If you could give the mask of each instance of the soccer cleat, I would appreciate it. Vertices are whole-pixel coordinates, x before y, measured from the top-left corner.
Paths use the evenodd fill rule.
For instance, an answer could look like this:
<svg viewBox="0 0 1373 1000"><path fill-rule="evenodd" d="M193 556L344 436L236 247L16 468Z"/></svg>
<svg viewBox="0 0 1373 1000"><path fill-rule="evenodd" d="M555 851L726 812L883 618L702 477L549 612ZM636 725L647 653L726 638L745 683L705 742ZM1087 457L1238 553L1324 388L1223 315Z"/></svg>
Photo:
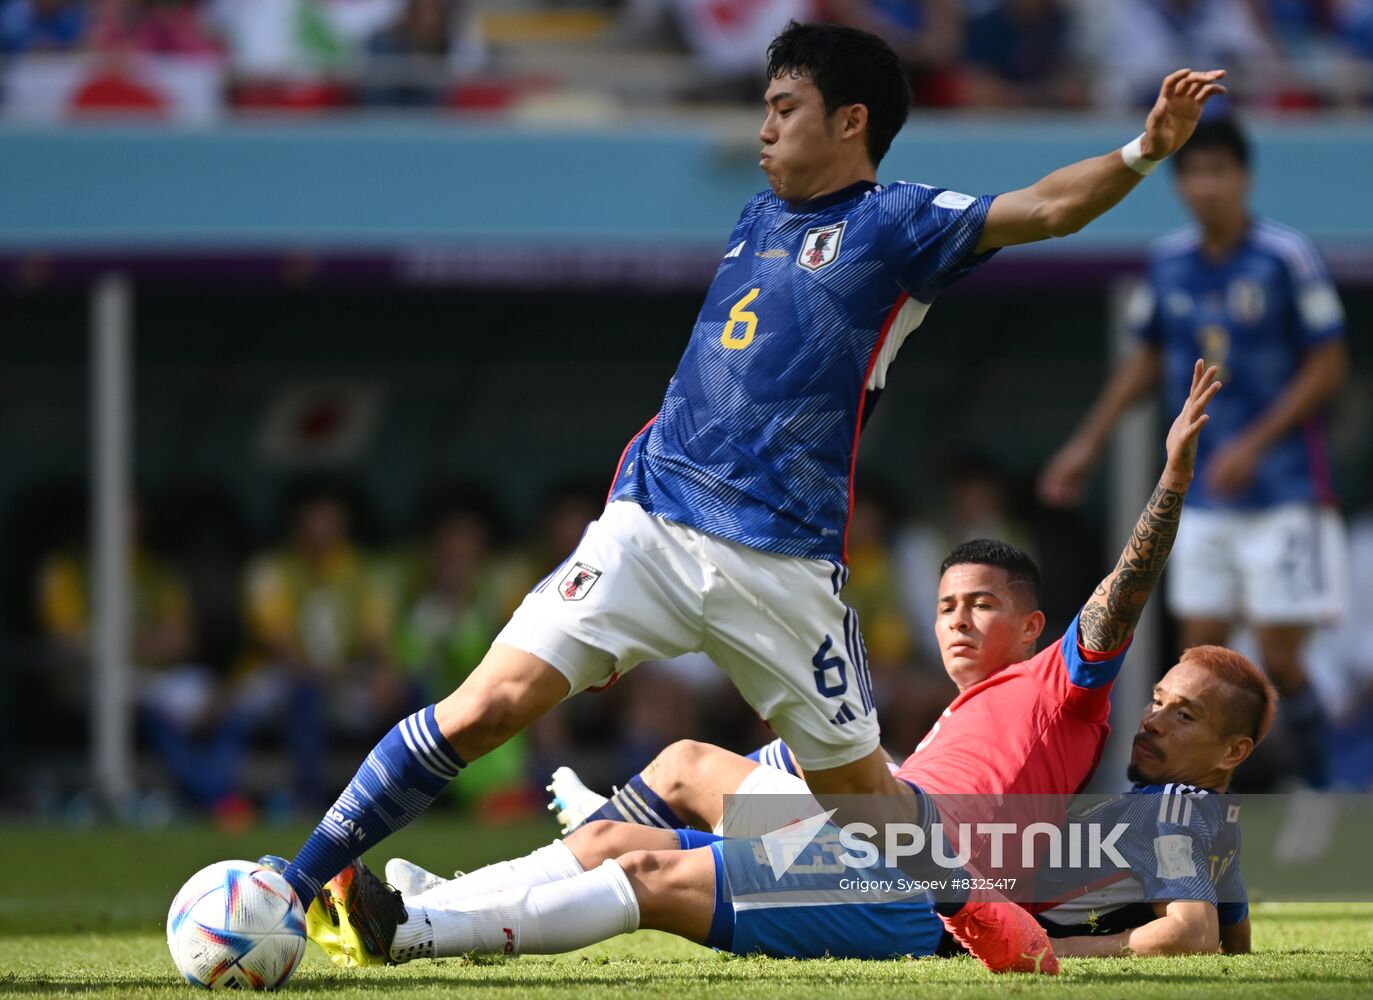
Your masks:
<svg viewBox="0 0 1373 1000"><path fill-rule="evenodd" d="M545 789L553 795L547 809L554 814L565 836L587 821L589 816L601 808L609 799L587 788L576 773L570 767L561 766L553 772L551 782Z"/></svg>
<svg viewBox="0 0 1373 1000"><path fill-rule="evenodd" d="M354 860L324 886L307 916L307 935L321 947L335 965L345 968L392 964L390 950L398 925L407 921L408 915L400 892L382 881L359 860ZM319 907L319 920L310 920L317 906Z"/></svg>
<svg viewBox="0 0 1373 1000"><path fill-rule="evenodd" d="M946 928L970 952L993 972L1024 972L1057 976L1059 965L1046 933L1030 914L1019 906L1004 899L996 902L970 900L954 917L940 917Z"/></svg>
<svg viewBox="0 0 1373 1000"><path fill-rule="evenodd" d="M447 884L450 880L429 871L403 858L391 858L386 862L385 871L386 881L398 890L405 897L414 897L442 885ZM455 877L460 876L462 872L455 872Z"/></svg>

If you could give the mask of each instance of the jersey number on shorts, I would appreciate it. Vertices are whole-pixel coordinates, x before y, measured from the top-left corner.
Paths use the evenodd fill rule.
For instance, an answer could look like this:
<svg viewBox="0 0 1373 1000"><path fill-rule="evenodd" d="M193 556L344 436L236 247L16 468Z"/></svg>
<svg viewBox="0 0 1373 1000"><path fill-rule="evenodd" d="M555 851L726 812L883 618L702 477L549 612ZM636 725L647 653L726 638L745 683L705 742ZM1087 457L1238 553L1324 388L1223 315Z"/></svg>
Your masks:
<svg viewBox="0 0 1373 1000"><path fill-rule="evenodd" d="M823 697L828 698L842 696L847 691L847 667L845 661L840 656L826 657L833 646L833 639L827 634L825 639L812 660L817 691ZM832 685L828 683L827 674L829 670L837 670L837 681Z"/></svg>
<svg viewBox="0 0 1373 1000"><path fill-rule="evenodd" d="M725 349L740 350L746 348L753 342L758 322L758 316L746 308L760 294L761 288L753 288L730 309L730 319L722 331L721 344ZM739 324L745 325L743 333L737 336L733 333Z"/></svg>

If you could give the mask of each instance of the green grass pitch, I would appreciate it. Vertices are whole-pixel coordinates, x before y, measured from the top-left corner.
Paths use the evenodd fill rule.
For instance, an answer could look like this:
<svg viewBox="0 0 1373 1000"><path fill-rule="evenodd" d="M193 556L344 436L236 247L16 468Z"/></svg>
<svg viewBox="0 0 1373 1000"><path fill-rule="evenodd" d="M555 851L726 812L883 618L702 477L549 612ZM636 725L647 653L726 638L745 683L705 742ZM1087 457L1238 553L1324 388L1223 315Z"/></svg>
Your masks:
<svg viewBox="0 0 1373 1000"><path fill-rule="evenodd" d="M992 976L970 959L877 962L746 959L720 955L662 934L639 932L575 954L492 962L444 961L349 973L333 968L313 946L286 989L299 994L326 994L333 1000L389 995L577 998L665 995L780 1000L814 997L941 997L1026 996L1151 998L1178 993L1211 997L1373 997L1373 904L1267 904L1254 907L1255 955L1141 960L1068 960L1058 980ZM0 994L6 997L185 998L196 994L177 977L166 952L162 925L170 899L186 876L210 861L292 851L308 830L267 828L232 837L199 826L152 832L102 828L86 831L0 826ZM398 835L367 859L378 866L393 852L440 871L457 866L471 867L536 846L552 838L552 824L541 822L492 829L434 814Z"/></svg>

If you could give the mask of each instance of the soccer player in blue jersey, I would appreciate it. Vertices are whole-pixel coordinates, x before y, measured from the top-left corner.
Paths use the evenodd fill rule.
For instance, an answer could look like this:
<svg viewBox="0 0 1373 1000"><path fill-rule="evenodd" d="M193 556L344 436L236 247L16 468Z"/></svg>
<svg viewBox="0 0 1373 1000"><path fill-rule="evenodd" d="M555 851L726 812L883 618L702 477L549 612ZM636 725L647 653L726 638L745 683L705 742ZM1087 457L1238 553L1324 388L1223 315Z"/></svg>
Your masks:
<svg viewBox="0 0 1373 1000"><path fill-rule="evenodd" d="M1147 839L1128 835L1120 844L1131 874L1102 872L1103 878L1076 872L1069 897L1041 911L1039 920L1049 928L1059 955L1173 954L1222 950L1232 954L1251 950L1247 897L1239 866L1240 842L1239 807L1234 799L1213 795L1227 789L1234 772L1271 729L1277 707L1278 693L1259 668L1240 654L1219 646L1189 648L1156 685L1133 742L1128 775L1135 784L1132 793L1091 812L1091 819L1108 825L1121 821L1154 834Z"/></svg>
<svg viewBox="0 0 1373 1000"><path fill-rule="evenodd" d="M1234 119L1204 121L1174 161L1179 192L1197 224L1160 240L1151 251L1147 279L1129 310L1130 323L1141 349L1117 370L1069 442L1048 462L1040 481L1040 494L1051 504L1073 504L1120 415L1161 385L1167 406L1187 392L1191 366L1198 353L1218 367L1226 391L1210 410L1211 421L1198 453L1198 470L1172 555L1168 595L1171 610L1181 620L1181 645L1224 644L1236 624L1253 626L1264 666L1281 693L1284 719L1295 740L1308 785L1326 786L1323 712L1299 660L1302 643L1310 627L1338 616L1344 603L1345 543L1331 488L1323 412L1345 379L1347 360L1342 305L1316 249L1304 235L1249 211L1250 147Z"/></svg>
<svg viewBox="0 0 1373 1000"><path fill-rule="evenodd" d="M596 820L536 852L447 880L396 858L387 864L388 876L402 888L410 916L391 945L392 961L460 956L474 951L517 954L571 951L638 928L665 930L736 954L874 959L933 954L941 948L942 927L924 893L891 892L880 902L842 880L898 879L899 873L834 867L838 851L819 840L806 847L795 866L816 874L777 877L758 843L641 823ZM1135 735L1128 775L1135 786L1121 797L1083 801L1068 821L1129 828L1112 842L1129 867L1120 870L1112 861L1042 868L1032 908L1061 956L1236 953L1250 950L1247 896L1240 870L1239 807L1223 793L1236 769L1271 727L1277 696L1262 671L1240 654L1215 646L1189 649L1157 684ZM807 797L805 784L767 764L756 767L783 779L760 792L734 788L736 756L721 749L716 757L698 756L696 781L713 795L776 796L775 805L795 807ZM344 954L330 927L315 925L311 935L342 966L363 964L361 956ZM617 892L598 875L606 865L624 871L631 891ZM762 891L738 899L750 886Z"/></svg>
<svg viewBox="0 0 1373 1000"><path fill-rule="evenodd" d="M842 26L792 24L770 46L760 165L771 187L748 202L724 247L722 260L658 415L626 446L604 511L569 558L528 596L482 662L452 695L402 721L379 743L285 872L303 901L336 874L362 935L390 940L397 918L379 890L348 862L420 814L465 764L498 746L570 694L606 685L638 663L698 650L708 653L792 748L817 792L902 792L884 764L856 615L840 600L858 438L899 348L943 288L984 263L996 249L1073 233L1123 199L1161 160L1187 142L1209 97L1222 92L1222 71L1181 70L1166 78L1142 134L1122 149L1059 169L1026 188L981 198L919 184L878 185L875 172L908 113L909 89L894 52L876 36ZM984 920L992 967L1018 968L1019 952L1045 953L1009 908L969 903L963 916Z"/></svg>

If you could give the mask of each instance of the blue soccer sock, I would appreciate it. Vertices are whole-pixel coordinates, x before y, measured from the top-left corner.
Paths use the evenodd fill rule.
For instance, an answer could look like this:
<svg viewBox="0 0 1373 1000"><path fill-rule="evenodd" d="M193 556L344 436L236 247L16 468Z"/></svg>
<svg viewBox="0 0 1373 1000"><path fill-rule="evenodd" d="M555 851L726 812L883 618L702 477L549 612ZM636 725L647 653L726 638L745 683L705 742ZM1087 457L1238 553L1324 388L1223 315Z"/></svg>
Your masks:
<svg viewBox="0 0 1373 1000"><path fill-rule="evenodd" d="M750 753L747 757L764 765L786 771L794 776L800 776L792 754L783 740L778 738Z"/></svg>
<svg viewBox="0 0 1373 1000"><path fill-rule="evenodd" d="M609 820L676 830L688 826L673 811L644 781L641 775L636 774L599 809L588 816L586 822L598 820Z"/></svg>
<svg viewBox="0 0 1373 1000"><path fill-rule="evenodd" d="M466 765L445 740L435 720L433 705L402 720L376 745L346 789L329 810L284 873L303 905L308 906L324 883L341 871L349 862L418 816Z"/></svg>
<svg viewBox="0 0 1373 1000"><path fill-rule="evenodd" d="M1328 727L1326 715L1313 686L1308 681L1297 691L1284 694L1280 701L1281 712L1295 747L1302 778L1311 789L1324 790L1329 786L1329 771L1325 745Z"/></svg>

